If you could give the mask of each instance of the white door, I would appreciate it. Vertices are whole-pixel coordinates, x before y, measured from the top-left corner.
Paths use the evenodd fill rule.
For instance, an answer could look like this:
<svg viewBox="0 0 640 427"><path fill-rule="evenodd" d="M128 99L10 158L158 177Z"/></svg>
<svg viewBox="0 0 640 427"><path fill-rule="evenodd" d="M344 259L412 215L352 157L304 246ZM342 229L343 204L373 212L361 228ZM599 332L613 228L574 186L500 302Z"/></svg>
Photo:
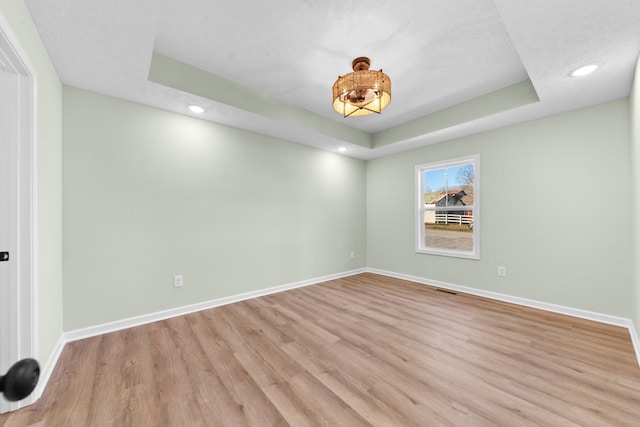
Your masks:
<svg viewBox="0 0 640 427"><path fill-rule="evenodd" d="M15 321L16 317L15 291L17 287L17 276L15 255L17 251L16 220L16 194L14 189L16 182L14 169L16 164L15 154L11 138L15 133L13 129L15 121L14 115L6 101L13 98L15 76L4 70L0 70L0 251L9 253L9 261L0 262L0 330L1 334L0 343L0 371L4 374L11 365L11 361L18 357L17 350L11 343L11 331L16 329ZM0 404L0 409L8 409L8 405L3 400Z"/></svg>
<svg viewBox="0 0 640 427"><path fill-rule="evenodd" d="M5 374L12 364L23 358L35 356L35 335L34 304L35 288L33 214L34 186L34 151L33 110L34 106L32 68L26 64L17 46L15 37L9 33L5 19L0 15L0 374ZM18 403L9 403L0 397L0 413L16 409L32 402L32 397ZM9 260L2 260L2 254L8 252Z"/></svg>

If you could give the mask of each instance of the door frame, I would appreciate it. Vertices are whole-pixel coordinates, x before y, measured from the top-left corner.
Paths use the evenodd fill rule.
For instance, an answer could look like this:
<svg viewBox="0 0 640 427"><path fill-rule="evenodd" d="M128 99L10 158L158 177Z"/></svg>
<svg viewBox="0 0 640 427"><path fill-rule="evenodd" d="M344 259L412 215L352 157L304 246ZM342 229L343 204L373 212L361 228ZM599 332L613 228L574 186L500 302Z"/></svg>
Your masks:
<svg viewBox="0 0 640 427"><path fill-rule="evenodd" d="M17 84L17 90L8 97L1 97L0 102L7 102L11 109L15 106L15 125L6 131L11 142L10 148L13 152L12 177L16 182L10 191L10 198L15 206L10 214L16 221L14 235L17 240L17 246L11 255L13 264L12 274L17 278L9 284L10 305L10 325L7 332L9 336L1 336L3 343L8 339L11 364L26 357L38 358L37 279L37 197L36 80L35 69L0 10L0 59L3 63L1 67L6 70ZM38 398L33 394L20 402L10 403L0 398L0 413L15 410L32 403ZM5 371L8 367L2 366Z"/></svg>

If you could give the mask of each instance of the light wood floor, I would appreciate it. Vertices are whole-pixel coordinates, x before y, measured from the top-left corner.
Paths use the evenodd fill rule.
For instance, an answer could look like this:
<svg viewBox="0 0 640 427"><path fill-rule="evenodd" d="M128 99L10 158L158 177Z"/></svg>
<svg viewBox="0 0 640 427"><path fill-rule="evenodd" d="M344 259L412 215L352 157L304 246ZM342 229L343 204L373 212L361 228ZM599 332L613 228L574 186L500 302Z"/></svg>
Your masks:
<svg viewBox="0 0 640 427"><path fill-rule="evenodd" d="M422 285L370 274L364 274L254 299L67 344L42 399L28 408L0 416L0 425L11 426L349 426L373 425L380 426L640 426L640 373L627 330L462 294L453 295Z"/></svg>

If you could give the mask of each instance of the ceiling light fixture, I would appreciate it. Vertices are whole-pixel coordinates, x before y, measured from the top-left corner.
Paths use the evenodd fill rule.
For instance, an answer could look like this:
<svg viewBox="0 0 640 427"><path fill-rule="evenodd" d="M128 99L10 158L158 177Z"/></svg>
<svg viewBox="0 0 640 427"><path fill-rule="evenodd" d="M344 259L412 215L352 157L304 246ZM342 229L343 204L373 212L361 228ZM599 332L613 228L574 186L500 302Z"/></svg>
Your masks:
<svg viewBox="0 0 640 427"><path fill-rule="evenodd" d="M384 108L388 106L391 100L391 81L389 77L380 70L379 71L369 70L370 64L370 59L366 57L358 57L352 61L353 72L339 77L333 86L333 109L345 117L352 116L362 116L374 113L380 113Z"/></svg>
<svg viewBox="0 0 640 427"><path fill-rule="evenodd" d="M580 77L588 75L592 73L597 70L600 66L600 64L590 64L576 69L570 73L570 76L575 77Z"/></svg>
<svg viewBox="0 0 640 427"><path fill-rule="evenodd" d="M189 105L188 108L191 112L199 114L202 113L205 111L203 107L196 105Z"/></svg>
<svg viewBox="0 0 640 427"><path fill-rule="evenodd" d="M345 147L340 147L336 150L339 152L346 152L347 150L347 148Z"/></svg>

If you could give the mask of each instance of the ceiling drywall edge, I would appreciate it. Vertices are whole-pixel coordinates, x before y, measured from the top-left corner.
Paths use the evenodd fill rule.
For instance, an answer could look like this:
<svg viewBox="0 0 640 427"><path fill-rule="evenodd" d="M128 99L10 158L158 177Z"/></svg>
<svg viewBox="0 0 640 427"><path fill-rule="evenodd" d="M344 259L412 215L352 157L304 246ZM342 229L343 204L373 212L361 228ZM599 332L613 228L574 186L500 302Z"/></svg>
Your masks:
<svg viewBox="0 0 640 427"><path fill-rule="evenodd" d="M452 127L526 105L539 102L539 98L531 81L527 80L516 84L469 100L380 132L373 135L373 149L397 143Z"/></svg>
<svg viewBox="0 0 640 427"><path fill-rule="evenodd" d="M151 61L148 79L153 82L247 111L258 114L271 119L299 127L340 140L366 148L372 148L372 135L284 102L270 96L264 95L185 63L154 52Z"/></svg>
<svg viewBox="0 0 640 427"><path fill-rule="evenodd" d="M190 65L158 53L153 52L148 78L151 82L213 101L254 116L253 121L267 120L273 124L268 126L257 126L257 132L332 151L342 142L351 147L349 155L359 158L375 158L378 151L395 146L399 149L408 142L434 135L456 128L499 113L539 102L539 98L531 81L527 80L472 99L380 132L372 134L353 128L255 91ZM265 132L265 129L275 129L275 133L271 132Z"/></svg>

